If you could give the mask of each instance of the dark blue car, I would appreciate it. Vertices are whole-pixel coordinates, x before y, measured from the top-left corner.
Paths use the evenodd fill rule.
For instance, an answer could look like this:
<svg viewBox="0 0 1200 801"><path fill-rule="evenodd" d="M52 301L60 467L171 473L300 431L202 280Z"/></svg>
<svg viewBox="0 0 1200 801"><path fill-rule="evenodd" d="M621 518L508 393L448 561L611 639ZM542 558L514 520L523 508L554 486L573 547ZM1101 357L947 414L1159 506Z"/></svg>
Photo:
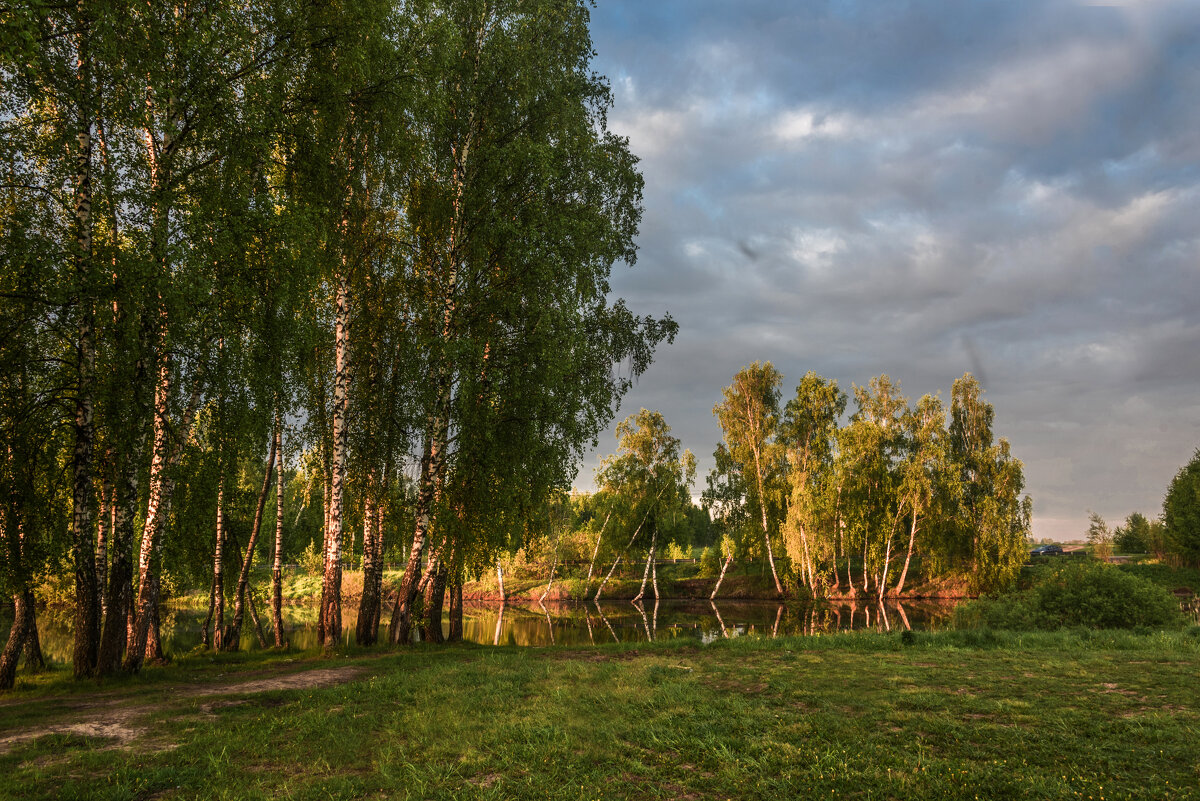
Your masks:
<svg viewBox="0 0 1200 801"><path fill-rule="evenodd" d="M1031 550L1030 555L1031 557L1038 556L1058 556L1064 553L1063 549L1059 546L1054 544L1050 544L1037 547Z"/></svg>

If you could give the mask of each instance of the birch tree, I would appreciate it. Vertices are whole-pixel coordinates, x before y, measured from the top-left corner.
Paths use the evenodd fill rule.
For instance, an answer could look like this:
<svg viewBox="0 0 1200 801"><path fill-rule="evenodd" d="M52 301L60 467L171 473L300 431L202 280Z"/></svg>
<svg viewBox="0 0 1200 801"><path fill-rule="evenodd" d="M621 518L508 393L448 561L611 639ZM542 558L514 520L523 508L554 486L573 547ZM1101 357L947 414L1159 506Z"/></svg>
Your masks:
<svg viewBox="0 0 1200 801"><path fill-rule="evenodd" d="M777 515L771 514L772 503L778 509L778 483L782 475L781 449L774 440L778 424L781 376L769 362L756 362L736 373L732 384L724 389L722 401L714 406L713 413L718 419L730 456L743 475L750 505L754 508L759 521L767 558L777 593L782 596L783 590L776 567L771 539L778 527Z"/></svg>
<svg viewBox="0 0 1200 801"><path fill-rule="evenodd" d="M389 632L394 642L406 642L419 586L433 581L433 567L418 575L423 551L431 548L431 567L452 551L460 568L478 571L494 564L499 553L546 530L538 522L553 488L566 487L587 445L612 417L618 400L649 363L655 344L674 335L674 321L637 317L606 296L611 265L635 260L633 239L640 215L641 183L625 141L606 131L610 91L590 70L591 47L585 3L441 2L431 31L440 61L434 74L423 74L420 107L430 120L417 126L436 135L422 141L418 177L409 207L421 234L416 258L417 296L428 299L413 322L425 357L418 407L421 411L421 459L412 543ZM627 374L615 373L614 365L625 363Z"/></svg>
<svg viewBox="0 0 1200 801"><path fill-rule="evenodd" d="M821 536L822 499L827 493L827 486L831 478L838 419L846 409L847 397L838 387L836 380L827 381L810 370L802 379L796 390L796 396L787 403L778 439L786 451L790 489L789 501L784 530L785 546L793 565L799 565L803 580L813 593L818 589L819 564L833 556L833 549L828 547L828 538Z"/></svg>

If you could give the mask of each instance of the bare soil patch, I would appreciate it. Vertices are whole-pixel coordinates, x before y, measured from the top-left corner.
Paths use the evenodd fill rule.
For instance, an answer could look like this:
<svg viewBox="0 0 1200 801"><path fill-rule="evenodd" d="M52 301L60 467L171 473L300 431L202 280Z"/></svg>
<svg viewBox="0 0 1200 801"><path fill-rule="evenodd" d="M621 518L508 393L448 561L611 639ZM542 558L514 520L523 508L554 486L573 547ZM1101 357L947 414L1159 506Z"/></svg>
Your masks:
<svg viewBox="0 0 1200 801"><path fill-rule="evenodd" d="M106 694L87 697L64 708L66 719L5 733L0 736L0 753L6 753L19 744L47 735L64 734L107 740L106 748L125 748L149 731L149 725L144 719L153 713L176 706L181 699L223 695L252 695L266 692L323 688L351 682L368 672L364 666L345 666L286 672L248 680L241 676L225 681L179 688L167 688L171 701L142 701L135 696ZM249 701L219 701L203 706L206 713L218 708L243 704Z"/></svg>

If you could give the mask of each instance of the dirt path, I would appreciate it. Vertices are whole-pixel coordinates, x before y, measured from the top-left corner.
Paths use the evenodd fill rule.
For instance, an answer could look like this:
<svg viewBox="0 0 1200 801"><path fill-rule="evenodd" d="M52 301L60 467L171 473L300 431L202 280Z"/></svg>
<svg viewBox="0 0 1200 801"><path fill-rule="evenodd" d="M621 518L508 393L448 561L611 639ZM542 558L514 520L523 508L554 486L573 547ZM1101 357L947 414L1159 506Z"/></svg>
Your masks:
<svg viewBox="0 0 1200 801"><path fill-rule="evenodd" d="M8 731L0 730L0 754L9 752L15 745L46 735L65 734L108 739L112 748L122 748L150 733L150 726L146 719L154 713L181 707L183 701L200 697L248 695L277 691L316 689L348 683L368 673L367 667L359 665L302 670L274 670L243 673L227 680L177 687L130 688L122 692L110 692L56 699L40 699L4 704L9 708L49 703L57 708L50 714L55 718L54 722ZM202 705L201 710L209 714L214 707L235 705L242 702L232 700ZM171 748L172 744L159 744L160 749Z"/></svg>

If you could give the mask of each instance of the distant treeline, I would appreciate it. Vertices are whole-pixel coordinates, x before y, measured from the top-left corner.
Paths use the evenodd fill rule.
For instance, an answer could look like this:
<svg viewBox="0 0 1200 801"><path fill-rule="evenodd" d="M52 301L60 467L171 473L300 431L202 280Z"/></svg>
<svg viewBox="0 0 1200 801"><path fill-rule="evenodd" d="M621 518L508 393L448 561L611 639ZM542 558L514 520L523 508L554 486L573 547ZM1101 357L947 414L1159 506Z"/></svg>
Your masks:
<svg viewBox="0 0 1200 801"><path fill-rule="evenodd" d="M1161 561L1177 566L1200 567L1200 449L1197 450L1190 461L1180 469L1170 483L1164 497L1161 517L1151 520L1139 512L1134 512L1127 516L1124 524L1110 528L1101 516L1094 512L1090 513L1087 539L1096 555L1104 557L1114 552L1126 554L1149 553Z"/></svg>

